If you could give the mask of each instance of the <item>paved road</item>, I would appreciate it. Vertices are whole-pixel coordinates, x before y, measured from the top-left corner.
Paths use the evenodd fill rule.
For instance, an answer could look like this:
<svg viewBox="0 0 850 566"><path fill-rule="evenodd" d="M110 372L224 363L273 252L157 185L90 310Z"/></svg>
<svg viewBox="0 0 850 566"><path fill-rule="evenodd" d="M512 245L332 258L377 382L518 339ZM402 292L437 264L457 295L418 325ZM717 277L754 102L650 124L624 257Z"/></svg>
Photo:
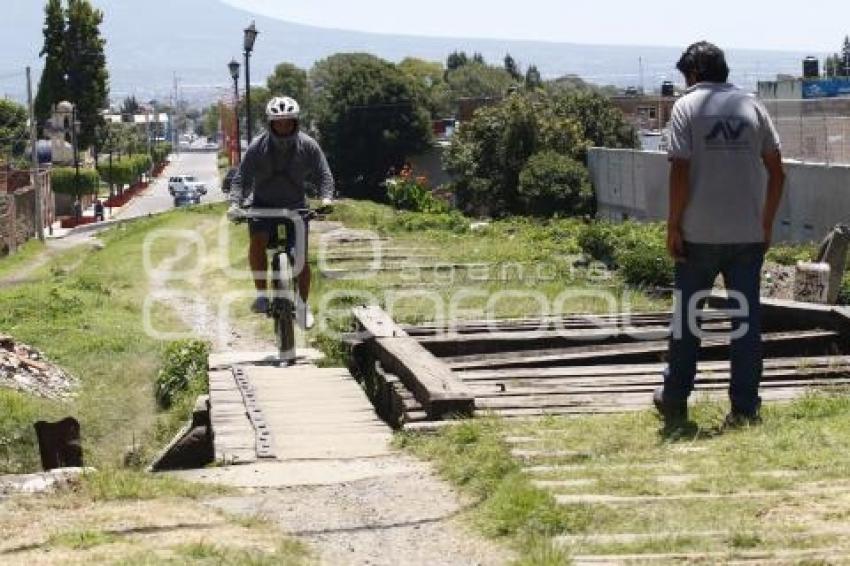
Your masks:
<svg viewBox="0 0 850 566"><path fill-rule="evenodd" d="M172 161L160 177L153 182L148 190L134 200L114 218L127 219L170 210L173 206L173 199L168 192L168 177L181 174L194 175L207 186L208 194L202 198L202 203L215 202L225 200L225 196L220 190L220 183L217 165L217 152L206 152L204 153L182 153L172 155Z"/></svg>

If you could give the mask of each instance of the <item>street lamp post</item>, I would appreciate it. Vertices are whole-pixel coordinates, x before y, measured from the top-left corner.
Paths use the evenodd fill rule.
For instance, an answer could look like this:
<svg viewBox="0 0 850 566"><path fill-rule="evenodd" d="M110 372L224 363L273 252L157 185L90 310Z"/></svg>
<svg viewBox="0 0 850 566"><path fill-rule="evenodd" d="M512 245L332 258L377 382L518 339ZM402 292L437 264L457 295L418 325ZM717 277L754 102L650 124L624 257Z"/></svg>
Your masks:
<svg viewBox="0 0 850 566"><path fill-rule="evenodd" d="M253 21L250 26L244 30L244 47L245 69L245 77L246 131L249 145L252 140L252 124L250 94L250 56L254 46L258 32Z"/></svg>
<svg viewBox="0 0 850 566"><path fill-rule="evenodd" d="M71 128L72 142L73 156L75 171L75 183L74 181L75 196L79 202L80 199L79 173L80 169L78 143L77 135L80 124L77 119L77 111L76 104L73 104L72 109L72 115ZM78 224L80 220L80 208L76 206L75 207L76 220Z"/></svg>
<svg viewBox="0 0 850 566"><path fill-rule="evenodd" d="M234 82L234 103L235 125L235 134L237 147L236 156L236 166L241 162L241 141L240 126L239 122L240 118L239 107L239 87L238 82L240 65L238 61L234 58L228 65L231 76Z"/></svg>

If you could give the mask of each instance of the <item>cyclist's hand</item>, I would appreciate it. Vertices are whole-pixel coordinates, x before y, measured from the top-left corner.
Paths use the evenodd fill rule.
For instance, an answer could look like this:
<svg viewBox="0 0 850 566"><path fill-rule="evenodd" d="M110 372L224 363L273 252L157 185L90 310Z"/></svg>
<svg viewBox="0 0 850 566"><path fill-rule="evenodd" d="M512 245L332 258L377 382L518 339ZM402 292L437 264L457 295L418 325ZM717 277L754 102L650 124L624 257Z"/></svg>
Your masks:
<svg viewBox="0 0 850 566"><path fill-rule="evenodd" d="M235 205L231 205L227 212L227 218L232 222L237 223L241 222L245 220L245 212L242 208Z"/></svg>

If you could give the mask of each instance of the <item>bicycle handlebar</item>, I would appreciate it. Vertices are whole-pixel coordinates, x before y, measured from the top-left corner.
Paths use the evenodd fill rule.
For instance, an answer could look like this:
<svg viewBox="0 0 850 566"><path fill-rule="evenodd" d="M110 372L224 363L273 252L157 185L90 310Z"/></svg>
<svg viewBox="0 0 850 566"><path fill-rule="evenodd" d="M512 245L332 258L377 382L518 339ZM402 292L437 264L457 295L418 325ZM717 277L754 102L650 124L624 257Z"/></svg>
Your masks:
<svg viewBox="0 0 850 566"><path fill-rule="evenodd" d="M239 217L235 219L235 222L243 222L253 218L265 218L275 220L282 220L291 218L293 212L298 215L307 220L314 220L318 215L317 211L307 208L290 209L280 208L265 208L261 209L239 208L240 213Z"/></svg>

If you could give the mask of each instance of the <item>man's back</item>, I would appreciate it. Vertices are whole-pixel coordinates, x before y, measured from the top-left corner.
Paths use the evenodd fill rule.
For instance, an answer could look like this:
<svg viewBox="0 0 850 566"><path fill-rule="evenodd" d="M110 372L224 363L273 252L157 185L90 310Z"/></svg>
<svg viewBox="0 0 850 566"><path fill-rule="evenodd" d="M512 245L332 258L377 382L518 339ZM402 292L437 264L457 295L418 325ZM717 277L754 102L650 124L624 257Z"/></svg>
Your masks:
<svg viewBox="0 0 850 566"><path fill-rule="evenodd" d="M766 177L762 156L779 149L779 140L768 114L753 96L729 84L704 82L691 87L686 95L676 102L671 119L671 157L690 160L690 193L682 224L684 240L697 243L752 243L764 241L761 220L764 204Z"/></svg>

